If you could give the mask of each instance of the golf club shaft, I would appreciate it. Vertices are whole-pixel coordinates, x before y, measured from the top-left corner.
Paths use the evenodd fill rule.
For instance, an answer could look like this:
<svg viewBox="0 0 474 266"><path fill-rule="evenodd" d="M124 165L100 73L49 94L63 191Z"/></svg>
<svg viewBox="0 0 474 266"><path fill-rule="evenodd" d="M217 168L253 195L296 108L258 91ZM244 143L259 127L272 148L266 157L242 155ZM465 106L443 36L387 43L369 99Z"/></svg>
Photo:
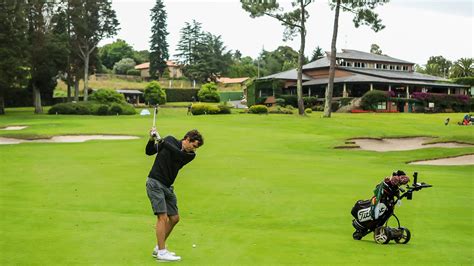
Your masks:
<svg viewBox="0 0 474 266"><path fill-rule="evenodd" d="M153 123L153 128L156 128L156 120L157 106L154 107Z"/></svg>

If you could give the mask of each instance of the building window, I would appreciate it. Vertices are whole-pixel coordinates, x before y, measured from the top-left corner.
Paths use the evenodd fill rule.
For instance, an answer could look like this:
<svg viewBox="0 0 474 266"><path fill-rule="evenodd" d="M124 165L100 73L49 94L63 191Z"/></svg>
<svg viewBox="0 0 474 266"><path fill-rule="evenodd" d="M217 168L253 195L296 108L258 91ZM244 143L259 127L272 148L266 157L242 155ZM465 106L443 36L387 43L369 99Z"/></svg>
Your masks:
<svg viewBox="0 0 474 266"><path fill-rule="evenodd" d="M377 109L380 110L386 110L387 108L387 102L378 102L377 105Z"/></svg>
<svg viewBox="0 0 474 266"><path fill-rule="evenodd" d="M364 68L366 68L366 63L361 63L361 67Z"/></svg>
<svg viewBox="0 0 474 266"><path fill-rule="evenodd" d="M389 67L385 64L382 64L382 69L387 69Z"/></svg>
<svg viewBox="0 0 474 266"><path fill-rule="evenodd" d="M395 68L395 66L393 65L389 65L390 70L394 70Z"/></svg>
<svg viewBox="0 0 474 266"><path fill-rule="evenodd" d="M396 70L400 71L401 69L401 68L398 64L396 67Z"/></svg>
<svg viewBox="0 0 474 266"><path fill-rule="evenodd" d="M376 63L375 65L376 69L381 69L382 68L382 64Z"/></svg>
<svg viewBox="0 0 474 266"><path fill-rule="evenodd" d="M408 66L403 66L402 69L404 71L408 71Z"/></svg>

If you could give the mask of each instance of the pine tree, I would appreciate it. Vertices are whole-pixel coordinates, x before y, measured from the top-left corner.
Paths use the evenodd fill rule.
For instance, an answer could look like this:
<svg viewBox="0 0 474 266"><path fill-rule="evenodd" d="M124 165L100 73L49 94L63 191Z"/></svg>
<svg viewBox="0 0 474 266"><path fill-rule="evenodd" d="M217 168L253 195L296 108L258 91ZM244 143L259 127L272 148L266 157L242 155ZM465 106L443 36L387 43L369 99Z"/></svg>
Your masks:
<svg viewBox="0 0 474 266"><path fill-rule="evenodd" d="M167 29L167 14L162 0L156 0L155 6L151 9L152 33L150 44L150 75L153 79L157 79L157 74L161 76L166 68L166 61L169 57L168 48L168 44L166 39L168 34Z"/></svg>
<svg viewBox="0 0 474 266"><path fill-rule="evenodd" d="M179 63L185 65L194 64L197 59L197 51L198 45L203 44L204 42L205 35L202 31L201 23L194 20L193 19L192 24L185 21L185 26L180 31L181 34L179 42L176 49L179 53L174 56L178 58Z"/></svg>

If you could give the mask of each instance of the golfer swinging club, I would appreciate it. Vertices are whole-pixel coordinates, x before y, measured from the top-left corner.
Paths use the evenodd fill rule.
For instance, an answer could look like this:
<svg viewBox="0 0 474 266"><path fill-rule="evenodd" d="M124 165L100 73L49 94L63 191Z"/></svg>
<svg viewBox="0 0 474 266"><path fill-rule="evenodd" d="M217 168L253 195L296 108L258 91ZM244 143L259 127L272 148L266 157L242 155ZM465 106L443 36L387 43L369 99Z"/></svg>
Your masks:
<svg viewBox="0 0 474 266"><path fill-rule="evenodd" d="M179 219L176 194L175 196L174 191L173 184L180 169L195 158L195 150L204 144L203 139L200 133L196 130L192 130L186 133L181 142L172 136L168 136L162 139L154 126L150 131L150 138L146 146L146 155L152 155L157 154L153 165L149 173L146 184L146 190L154 213L157 217L156 232L157 243L151 255L161 261L177 261L182 259L173 252L167 250L165 243L174 227L178 223Z"/></svg>

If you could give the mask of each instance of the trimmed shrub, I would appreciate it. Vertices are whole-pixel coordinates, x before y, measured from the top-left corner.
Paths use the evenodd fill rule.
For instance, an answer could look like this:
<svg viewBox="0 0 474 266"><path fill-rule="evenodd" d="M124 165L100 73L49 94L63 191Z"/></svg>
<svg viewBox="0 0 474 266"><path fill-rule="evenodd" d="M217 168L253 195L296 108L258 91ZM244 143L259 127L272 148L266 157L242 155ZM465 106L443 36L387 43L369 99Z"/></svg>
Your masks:
<svg viewBox="0 0 474 266"><path fill-rule="evenodd" d="M74 109L70 103L60 103L51 107L48 111L49 114L74 114Z"/></svg>
<svg viewBox="0 0 474 266"><path fill-rule="evenodd" d="M206 104L196 103L191 105L191 113L194 115L203 115L207 113L207 106Z"/></svg>
<svg viewBox="0 0 474 266"><path fill-rule="evenodd" d="M225 104L219 104L218 106L220 115L221 114L231 114L231 107L224 103Z"/></svg>
<svg viewBox="0 0 474 266"><path fill-rule="evenodd" d="M144 95L145 101L151 105L161 104L165 104L167 100L166 93L161 87L159 83L156 81L150 81L146 86L144 91Z"/></svg>
<svg viewBox="0 0 474 266"><path fill-rule="evenodd" d="M136 113L136 111L134 107L132 106L134 105L128 104L121 104L120 106L122 109L122 114L125 115L135 115Z"/></svg>
<svg viewBox="0 0 474 266"><path fill-rule="evenodd" d="M194 115L202 115L209 114L207 115L220 114L230 114L230 107L222 104L217 106L212 104L198 103L193 103L191 107L191 113Z"/></svg>
<svg viewBox="0 0 474 266"><path fill-rule="evenodd" d="M49 109L48 114L65 114L88 115L116 115L117 113L129 115L136 114L136 112L132 105L121 103L123 104L113 103L109 108L109 105L97 103L98 102L81 102L77 103L60 103L53 106Z"/></svg>
<svg viewBox="0 0 474 266"><path fill-rule="evenodd" d="M201 88L198 93L198 97L200 101L205 102L220 102L220 97L218 92L217 91L217 86L214 82L210 82L202 85Z"/></svg>
<svg viewBox="0 0 474 266"><path fill-rule="evenodd" d="M388 100L389 96L387 92L376 90L371 90L373 91L369 91L362 96L361 103L361 108L364 110L370 110L375 111L377 108L377 104L380 102L385 102Z"/></svg>
<svg viewBox="0 0 474 266"><path fill-rule="evenodd" d="M109 109L108 112L111 115L122 114L123 110L121 106L117 104L112 104Z"/></svg>
<svg viewBox="0 0 474 266"><path fill-rule="evenodd" d="M468 95L457 95L455 94L451 95L431 93L414 92L412 95L412 99L407 100L412 100L416 102L420 102L425 108L428 107L428 103L433 102L435 105L435 111L438 112L450 111L463 112L469 112L469 110L472 110L470 101L471 101Z"/></svg>
<svg viewBox="0 0 474 266"><path fill-rule="evenodd" d="M100 115L107 115L108 113L108 109L110 108L106 105L99 105L99 107L98 107L96 112L95 113L95 114Z"/></svg>
<svg viewBox="0 0 474 266"><path fill-rule="evenodd" d="M262 105L254 105L249 108L249 113L258 114L267 114L268 112L268 108L266 106Z"/></svg>
<svg viewBox="0 0 474 266"><path fill-rule="evenodd" d="M212 105L208 105L207 108L207 114L211 114L209 115L215 114L219 114L220 112L220 110L218 106Z"/></svg>
<svg viewBox="0 0 474 266"><path fill-rule="evenodd" d="M340 101L340 106L342 107L350 104L350 102L355 98L353 97L343 97L345 98L341 98Z"/></svg>
<svg viewBox="0 0 474 266"><path fill-rule="evenodd" d="M274 107L268 108L268 113L275 114L293 114L293 107L289 108L278 106Z"/></svg>
<svg viewBox="0 0 474 266"><path fill-rule="evenodd" d="M292 105L294 107L298 107L297 98L297 96L295 95L280 95L279 98L281 98L285 100L285 105Z"/></svg>
<svg viewBox="0 0 474 266"><path fill-rule="evenodd" d="M306 108L305 111L305 113L309 114L312 113L312 109L310 108Z"/></svg>
<svg viewBox="0 0 474 266"><path fill-rule="evenodd" d="M276 105L280 106L284 106L285 102L286 101L282 98L276 98L275 101L276 101Z"/></svg>
<svg viewBox="0 0 474 266"><path fill-rule="evenodd" d="M121 94L114 90L110 89L100 89L98 90L93 92L89 99L91 100L89 101L93 101L104 104L119 103L125 103L125 99L123 94Z"/></svg>
<svg viewBox="0 0 474 266"><path fill-rule="evenodd" d="M313 96L311 97L303 97L304 106L307 108L310 107L315 106L318 102L318 97L313 97Z"/></svg>

